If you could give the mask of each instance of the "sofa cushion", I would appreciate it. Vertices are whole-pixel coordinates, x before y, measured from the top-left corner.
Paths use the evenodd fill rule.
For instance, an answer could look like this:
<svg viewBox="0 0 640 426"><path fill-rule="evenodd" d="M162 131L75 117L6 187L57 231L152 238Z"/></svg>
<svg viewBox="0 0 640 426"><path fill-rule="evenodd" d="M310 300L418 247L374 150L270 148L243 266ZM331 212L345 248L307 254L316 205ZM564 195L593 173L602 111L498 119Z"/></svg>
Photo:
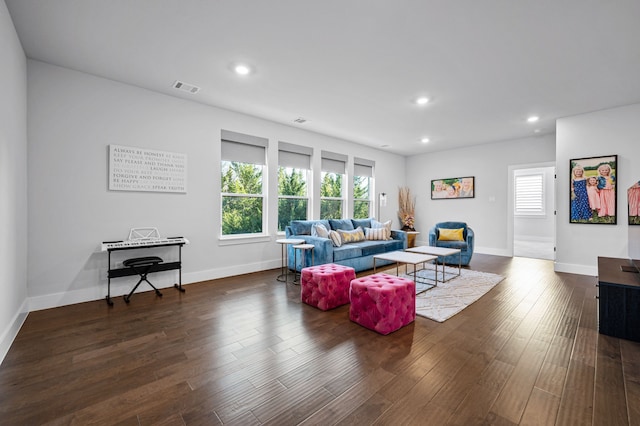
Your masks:
<svg viewBox="0 0 640 426"><path fill-rule="evenodd" d="M466 241L436 241L436 246L439 247L451 248L465 250L469 247Z"/></svg>
<svg viewBox="0 0 640 426"><path fill-rule="evenodd" d="M311 229L312 225L317 224L323 224L328 231L330 228L330 223L326 220L293 220L290 225L293 235L311 235Z"/></svg>
<svg viewBox="0 0 640 426"><path fill-rule="evenodd" d="M364 229L368 227L370 228L372 227L371 222L372 222L372 218L368 218L366 219L351 219L354 229L360 227Z"/></svg>
<svg viewBox="0 0 640 426"><path fill-rule="evenodd" d="M343 244L352 243L366 240L362 228L358 227L357 229L353 230L346 230L338 229L337 231L340 235Z"/></svg>
<svg viewBox="0 0 640 426"><path fill-rule="evenodd" d="M353 224L351 220L349 219L329 219L329 223L332 230L354 230Z"/></svg>
<svg viewBox="0 0 640 426"><path fill-rule="evenodd" d="M391 239L393 240L387 240L383 242L382 241L385 252L387 252L400 250L404 250L403 241L399 240L395 240Z"/></svg>
<svg viewBox="0 0 640 426"><path fill-rule="evenodd" d="M367 256L379 254L392 251L401 250L403 249L403 245L401 241L395 240L387 240L383 241L364 241L356 243L350 244L360 247L363 256Z"/></svg>
<svg viewBox="0 0 640 426"><path fill-rule="evenodd" d="M334 262L355 258L362 257L362 250L358 243L354 244L350 244L344 245L340 247L335 247L333 251L334 257Z"/></svg>
<svg viewBox="0 0 640 426"><path fill-rule="evenodd" d="M384 253L387 251L384 243L382 243L379 241L367 241L360 244L362 251L362 255L365 256L380 254Z"/></svg>

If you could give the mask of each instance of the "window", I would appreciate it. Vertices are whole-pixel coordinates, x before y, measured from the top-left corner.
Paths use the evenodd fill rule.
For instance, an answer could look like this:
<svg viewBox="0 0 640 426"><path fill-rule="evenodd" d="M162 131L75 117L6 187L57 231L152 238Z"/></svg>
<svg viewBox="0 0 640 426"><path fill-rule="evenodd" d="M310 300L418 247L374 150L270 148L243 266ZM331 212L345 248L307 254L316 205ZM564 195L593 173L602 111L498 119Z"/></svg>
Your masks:
<svg viewBox="0 0 640 426"><path fill-rule="evenodd" d="M310 157L312 153L311 148L281 142L279 143L278 174L278 231L283 232L286 226L290 224L291 220L304 220L308 218L309 205L308 184L310 172Z"/></svg>
<svg viewBox="0 0 640 426"><path fill-rule="evenodd" d="M531 174L530 170L527 174L519 174L517 170L514 174L515 206L515 210L514 214L519 216L530 215L546 215L544 203L544 175L540 173Z"/></svg>
<svg viewBox="0 0 640 426"><path fill-rule="evenodd" d="M372 202L371 189L372 187L374 162L356 157L354 160L354 171L353 194L354 202L353 217L357 219L363 218L367 218L371 216Z"/></svg>
<svg viewBox="0 0 640 426"><path fill-rule="evenodd" d="M263 187L263 182L265 166L265 149L267 145L266 139L223 130L221 146L221 203L222 209L221 232L223 236L242 234L262 234L265 227L265 199Z"/></svg>
<svg viewBox="0 0 640 426"><path fill-rule="evenodd" d="M322 151L321 166L322 173L321 176L321 187L320 189L321 203L320 219L342 219L344 207L343 182L345 171L345 165L347 158L345 155Z"/></svg>

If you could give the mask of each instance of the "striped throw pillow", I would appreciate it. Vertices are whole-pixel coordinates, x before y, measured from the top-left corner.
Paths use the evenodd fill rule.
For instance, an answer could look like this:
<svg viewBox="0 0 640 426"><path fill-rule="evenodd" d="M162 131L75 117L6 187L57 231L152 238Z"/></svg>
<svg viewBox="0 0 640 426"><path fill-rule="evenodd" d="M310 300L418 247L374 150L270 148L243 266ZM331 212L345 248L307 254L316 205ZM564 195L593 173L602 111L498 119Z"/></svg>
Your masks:
<svg viewBox="0 0 640 426"><path fill-rule="evenodd" d="M391 220L389 220L383 223L373 219L372 221L371 228L376 229L377 229L381 228L386 230L386 233L384 238L382 239L389 240L391 239Z"/></svg>
<svg viewBox="0 0 640 426"><path fill-rule="evenodd" d="M386 228L365 228L365 235L367 240L386 240L387 231Z"/></svg>
<svg viewBox="0 0 640 426"><path fill-rule="evenodd" d="M342 245L342 240L340 235L337 231L331 230L333 231L329 231L329 237L331 240L334 247L341 247Z"/></svg>

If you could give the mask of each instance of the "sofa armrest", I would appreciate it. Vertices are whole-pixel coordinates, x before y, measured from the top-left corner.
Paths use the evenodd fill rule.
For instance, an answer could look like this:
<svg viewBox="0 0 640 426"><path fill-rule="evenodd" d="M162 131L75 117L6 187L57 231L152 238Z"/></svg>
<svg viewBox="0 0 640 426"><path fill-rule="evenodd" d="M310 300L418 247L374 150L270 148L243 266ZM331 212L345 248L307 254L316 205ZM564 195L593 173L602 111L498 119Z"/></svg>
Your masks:
<svg viewBox="0 0 640 426"><path fill-rule="evenodd" d="M473 252L474 246L474 234L473 230L469 227L467 227L467 239L466 241L469 248L469 251Z"/></svg>
<svg viewBox="0 0 640 426"><path fill-rule="evenodd" d="M403 242L403 249L407 249L408 247L408 237L406 232L401 230L391 230L391 238L395 240L398 240Z"/></svg>
<svg viewBox="0 0 640 426"><path fill-rule="evenodd" d="M429 246L436 246L436 240L437 238L436 229L437 228L434 227L430 228L428 234L429 242Z"/></svg>
<svg viewBox="0 0 640 426"><path fill-rule="evenodd" d="M314 245L313 256L315 266L316 265L329 263L333 263L333 245L330 239L326 238L310 236L311 235L291 235L286 238L295 238L304 240L306 244L310 244ZM292 245L288 245L287 249L288 251L288 265L290 269L294 269L294 250ZM300 256L297 256L298 263L295 268L296 270L300 269L301 262ZM305 261L305 265L310 266L310 261ZM311 254L309 254L309 260L311 259Z"/></svg>

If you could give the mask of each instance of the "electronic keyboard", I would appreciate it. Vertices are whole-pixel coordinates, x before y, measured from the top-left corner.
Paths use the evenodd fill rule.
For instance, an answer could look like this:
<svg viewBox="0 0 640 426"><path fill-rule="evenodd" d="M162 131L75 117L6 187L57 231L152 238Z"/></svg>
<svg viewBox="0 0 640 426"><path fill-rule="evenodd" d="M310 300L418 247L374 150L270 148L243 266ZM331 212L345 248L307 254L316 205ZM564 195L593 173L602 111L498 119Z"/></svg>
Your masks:
<svg viewBox="0 0 640 426"><path fill-rule="evenodd" d="M183 237L171 237L169 238L138 239L119 241L106 241L101 244L101 252L113 250L146 247L180 245L189 244L189 241Z"/></svg>

